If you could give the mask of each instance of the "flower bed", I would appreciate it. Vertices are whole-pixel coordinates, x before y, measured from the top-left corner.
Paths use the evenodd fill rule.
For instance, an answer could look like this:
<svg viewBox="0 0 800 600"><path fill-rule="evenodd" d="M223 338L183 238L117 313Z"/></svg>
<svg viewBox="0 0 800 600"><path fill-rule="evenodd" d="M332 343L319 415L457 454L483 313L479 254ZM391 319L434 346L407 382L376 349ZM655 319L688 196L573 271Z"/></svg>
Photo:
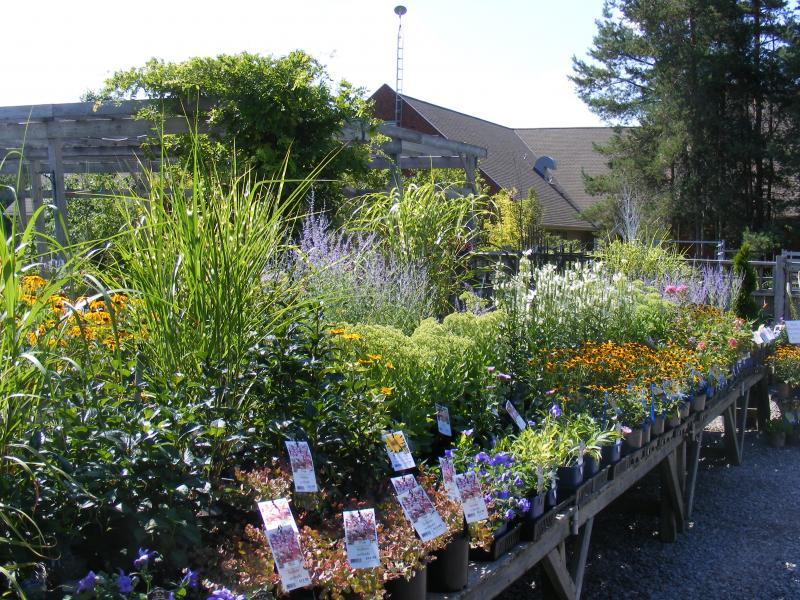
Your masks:
<svg viewBox="0 0 800 600"><path fill-rule="evenodd" d="M418 585L430 561L463 565L465 552L491 560L520 538L535 538L546 509L574 496L582 503L636 459L638 448L686 420L693 402L738 375L738 363L753 347L751 325L722 308L692 304L679 284L641 281L596 264L536 269L523 257L518 275L499 282L495 306L419 320L412 328L406 315L399 324L331 322L321 299L310 300L308 279L276 268L275 255L264 259L255 290L241 288L242 298L231 298L236 284L253 275L248 262L222 286L214 281L228 265L221 257L212 269L201 259L186 267L185 246L159 261L136 246L119 263L141 278L106 289L96 279L50 283L42 278L18 277L18 351L11 361L45 360L46 379L26 370L16 381L38 399L17 431L7 431L3 446L25 456L36 486L6 486L3 497L33 509L38 519L15 518L12 533L40 535L41 546L12 548L4 558L24 588L61 586L79 599L120 593L124 598L159 586L179 597L231 598L312 588L322 597L381 597L388 586ZM175 285L159 292L157 277L143 282L147 262L162 277L179 271ZM48 545L56 546L65 559L37 558ZM25 468L12 464L4 468L22 478ZM176 207L160 216L167 220L180 212ZM194 278L196 289L181 287Z"/></svg>

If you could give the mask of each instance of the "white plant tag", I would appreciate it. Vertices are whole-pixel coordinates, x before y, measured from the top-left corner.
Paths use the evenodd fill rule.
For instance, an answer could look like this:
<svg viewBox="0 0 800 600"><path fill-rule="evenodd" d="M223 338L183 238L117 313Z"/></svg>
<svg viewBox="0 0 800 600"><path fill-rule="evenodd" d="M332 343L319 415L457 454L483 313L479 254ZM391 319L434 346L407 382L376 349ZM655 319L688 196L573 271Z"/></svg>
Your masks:
<svg viewBox="0 0 800 600"><path fill-rule="evenodd" d="M343 511L345 535L345 540L348 563L355 569L372 568L380 566L380 561L375 514L374 509L364 509L366 510Z"/></svg>
<svg viewBox="0 0 800 600"><path fill-rule="evenodd" d="M397 494L397 498L406 517L412 525L421 540L425 542L433 539L447 532L447 528L424 489L417 482L413 475L392 478L391 481Z"/></svg>
<svg viewBox="0 0 800 600"><path fill-rule="evenodd" d="M444 485L448 495L453 501L459 501L460 499L458 488L455 481L455 470L453 464L452 459L445 457L441 457L439 460Z"/></svg>
<svg viewBox="0 0 800 600"><path fill-rule="evenodd" d="M296 492L317 492L318 490L311 453L307 442L303 441L296 442L287 440L286 444L289 456Z"/></svg>
<svg viewBox="0 0 800 600"><path fill-rule="evenodd" d="M543 470L541 466L537 467L536 468L537 488L537 492L543 491L544 487L544 481Z"/></svg>
<svg viewBox="0 0 800 600"><path fill-rule="evenodd" d="M458 488L465 517L467 523L472 523L489 519L488 511L480 484L475 473L471 471L464 474L456 474L455 479Z"/></svg>
<svg viewBox="0 0 800 600"><path fill-rule="evenodd" d="M585 449L585 443L582 441L579 443L578 456L576 463L579 467L583 465Z"/></svg>
<svg viewBox="0 0 800 600"><path fill-rule="evenodd" d="M277 500L258 503L258 507L265 525L267 539L283 586L287 592L311 585L311 579L305 566L297 527L286 498Z"/></svg>
<svg viewBox="0 0 800 600"><path fill-rule="evenodd" d="M527 425L525 421L518 412L514 405L513 405L510 400L505 402L505 408L507 412L511 417L519 428L521 430L526 429Z"/></svg>
<svg viewBox="0 0 800 600"><path fill-rule="evenodd" d="M413 468L415 467L415 463L404 434L402 431L383 434L382 438L386 446L387 451L392 467L396 471L401 471Z"/></svg>
<svg viewBox="0 0 800 600"><path fill-rule="evenodd" d="M434 404L437 412L437 425L439 433L452 438L452 431L448 407L440 404Z"/></svg>

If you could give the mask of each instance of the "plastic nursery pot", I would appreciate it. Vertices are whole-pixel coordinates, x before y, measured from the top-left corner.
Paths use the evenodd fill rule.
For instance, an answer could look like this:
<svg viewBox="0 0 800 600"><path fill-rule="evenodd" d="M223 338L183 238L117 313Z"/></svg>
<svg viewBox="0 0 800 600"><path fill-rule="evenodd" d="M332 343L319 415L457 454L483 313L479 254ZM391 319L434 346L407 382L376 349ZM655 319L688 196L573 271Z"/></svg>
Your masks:
<svg viewBox="0 0 800 600"><path fill-rule="evenodd" d="M417 568L410 579L406 579L402 577L390 580L383 585L386 592L386 597L395 600L417 600L425 597L427 586L427 567L424 565Z"/></svg>
<svg viewBox="0 0 800 600"><path fill-rule="evenodd" d="M690 403L685 401L681 401L678 405L678 410L680 418L683 419L688 417L690 412Z"/></svg>
<svg viewBox="0 0 800 600"><path fill-rule="evenodd" d="M672 429L678 427L680 424L680 416L676 413L673 412L666 422L666 429Z"/></svg>
<svg viewBox="0 0 800 600"><path fill-rule="evenodd" d="M651 425L651 436L657 436L663 434L665 426L665 415L661 414L655 416L653 421Z"/></svg>
<svg viewBox="0 0 800 600"><path fill-rule="evenodd" d="M691 412L700 412L705 409L706 401L706 396L703 392L694 396L691 402Z"/></svg>
<svg viewBox="0 0 800 600"><path fill-rule="evenodd" d="M556 491L553 487L546 492L545 497L545 504L546 508L550 508L555 507L557 503L557 498Z"/></svg>
<svg viewBox="0 0 800 600"><path fill-rule="evenodd" d="M613 444L601 447L601 464L604 466L616 464L621 458L622 441L618 441Z"/></svg>
<svg viewBox="0 0 800 600"><path fill-rule="evenodd" d="M547 492L543 492L528 498L531 506L528 512L525 514L525 518L529 520L535 520L542 516L544 512L546 503Z"/></svg>
<svg viewBox="0 0 800 600"><path fill-rule="evenodd" d="M632 430L628 433L623 434L625 435L624 445L626 452L630 452L641 448L642 444L642 430L639 428Z"/></svg>
<svg viewBox="0 0 800 600"><path fill-rule="evenodd" d="M596 459L592 456L587 453L584 457L584 463L583 476L585 480L591 478L599 472L600 466L599 460Z"/></svg>
<svg viewBox="0 0 800 600"><path fill-rule="evenodd" d="M642 427L642 445L646 445L650 443L651 437L651 423L645 423Z"/></svg>
<svg viewBox="0 0 800 600"><path fill-rule="evenodd" d="M458 591L466 587L468 574L469 548L469 538L467 532L463 532L459 535L454 537L447 546L434 554L435 559L427 567L427 590L433 592L451 592Z"/></svg>
<svg viewBox="0 0 800 600"><path fill-rule="evenodd" d="M557 487L559 500L563 499L564 495L564 492L572 491L582 483L583 479L583 464L570 466L558 467L557 472Z"/></svg>
<svg viewBox="0 0 800 600"><path fill-rule="evenodd" d="M772 432L768 434L768 438L767 440L770 447L776 448L780 448L785 446L786 440L786 433L782 431L780 432Z"/></svg>

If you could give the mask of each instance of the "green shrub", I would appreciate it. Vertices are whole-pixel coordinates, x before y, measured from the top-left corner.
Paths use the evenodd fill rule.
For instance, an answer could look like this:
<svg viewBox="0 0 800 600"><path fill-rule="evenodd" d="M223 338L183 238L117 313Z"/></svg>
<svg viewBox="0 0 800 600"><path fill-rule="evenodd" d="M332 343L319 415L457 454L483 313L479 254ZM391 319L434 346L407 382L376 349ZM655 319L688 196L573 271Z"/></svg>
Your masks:
<svg viewBox="0 0 800 600"><path fill-rule="evenodd" d="M733 260L733 272L742 277L742 283L734 302L733 309L736 314L743 318L755 318L758 313L758 307L755 300L752 295L756 291L757 283L757 276L754 267L749 263L750 253L750 245L747 243L743 243Z"/></svg>

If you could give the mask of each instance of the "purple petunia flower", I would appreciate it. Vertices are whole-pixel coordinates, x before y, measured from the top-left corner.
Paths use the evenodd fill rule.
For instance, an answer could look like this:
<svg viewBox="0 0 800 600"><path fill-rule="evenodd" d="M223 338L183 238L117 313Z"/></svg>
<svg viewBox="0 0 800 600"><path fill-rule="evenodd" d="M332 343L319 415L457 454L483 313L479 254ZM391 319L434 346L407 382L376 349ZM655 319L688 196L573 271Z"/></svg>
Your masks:
<svg viewBox="0 0 800 600"><path fill-rule="evenodd" d="M502 482L506 482L510 478L510 474L509 472L506 472L502 473L499 479Z"/></svg>
<svg viewBox="0 0 800 600"><path fill-rule="evenodd" d="M490 474L485 469L481 468L478 472L478 474L479 476L484 478L488 476Z"/></svg>
<svg viewBox="0 0 800 600"><path fill-rule="evenodd" d="M500 499L505 499L509 498L510 494L511 493L507 490L499 490L495 492L495 496Z"/></svg>
<svg viewBox="0 0 800 600"><path fill-rule="evenodd" d="M452 458L454 453L452 449L446 449L444 452L445 457L448 458Z"/></svg>
<svg viewBox="0 0 800 600"><path fill-rule="evenodd" d="M145 549L139 548L137 558L133 562L134 567L139 570L146 568L151 560L155 557L156 553Z"/></svg>
<svg viewBox="0 0 800 600"><path fill-rule="evenodd" d="M489 373L493 373L495 371L495 367L493 366L489 366L488 365L487 370Z"/></svg>
<svg viewBox="0 0 800 600"><path fill-rule="evenodd" d="M521 513L526 513L530 510L531 506L530 502L527 498L522 498L518 501L517 505Z"/></svg>
<svg viewBox="0 0 800 600"><path fill-rule="evenodd" d="M181 586L187 586L191 588L197 588L199 584L199 578L198 573L191 570L192 569L187 569L187 570L181 581Z"/></svg>
<svg viewBox="0 0 800 600"><path fill-rule="evenodd" d="M518 487L522 487L524 486L524 482L522 478L519 476L517 476L514 481L514 485Z"/></svg>
<svg viewBox="0 0 800 600"><path fill-rule="evenodd" d="M472 427L471 429L466 430L462 433L466 436L469 437L471 437L474 431L474 430Z"/></svg>
<svg viewBox="0 0 800 600"><path fill-rule="evenodd" d="M207 600L245 600L245 595L237 595L226 588L222 588L220 589L214 590L210 596L208 596Z"/></svg>
<svg viewBox="0 0 800 600"><path fill-rule="evenodd" d="M490 460L490 458L486 452L480 451L475 457L476 462L479 463L488 463Z"/></svg>
<svg viewBox="0 0 800 600"><path fill-rule="evenodd" d="M561 416L562 412L561 410L556 403L553 403L550 409L549 410L549 414L554 418L558 418Z"/></svg>
<svg viewBox="0 0 800 600"><path fill-rule="evenodd" d="M116 584L120 593L123 594L128 594L132 592L134 588L132 580L130 576L126 575L122 569L118 569L119 573L116 580Z"/></svg>
<svg viewBox="0 0 800 600"><path fill-rule="evenodd" d="M530 427L535 427L536 425L536 421L531 419L530 418L527 422L527 425Z"/></svg>
<svg viewBox="0 0 800 600"><path fill-rule="evenodd" d="M485 493L484 498L485 503L489 504L490 503L493 501L493 496L492 498L491 494L486 494Z"/></svg>
<svg viewBox="0 0 800 600"><path fill-rule="evenodd" d="M95 588L97 577L93 571L89 571L85 577L79 581L77 586L76 593L80 594L82 593L93 592Z"/></svg>
<svg viewBox="0 0 800 600"><path fill-rule="evenodd" d="M512 509L508 509L505 514L505 520L510 522L511 521L516 517L516 512Z"/></svg>
<svg viewBox="0 0 800 600"><path fill-rule="evenodd" d="M497 379L501 380L502 381L511 381L512 377L508 374L500 372L496 374Z"/></svg>

